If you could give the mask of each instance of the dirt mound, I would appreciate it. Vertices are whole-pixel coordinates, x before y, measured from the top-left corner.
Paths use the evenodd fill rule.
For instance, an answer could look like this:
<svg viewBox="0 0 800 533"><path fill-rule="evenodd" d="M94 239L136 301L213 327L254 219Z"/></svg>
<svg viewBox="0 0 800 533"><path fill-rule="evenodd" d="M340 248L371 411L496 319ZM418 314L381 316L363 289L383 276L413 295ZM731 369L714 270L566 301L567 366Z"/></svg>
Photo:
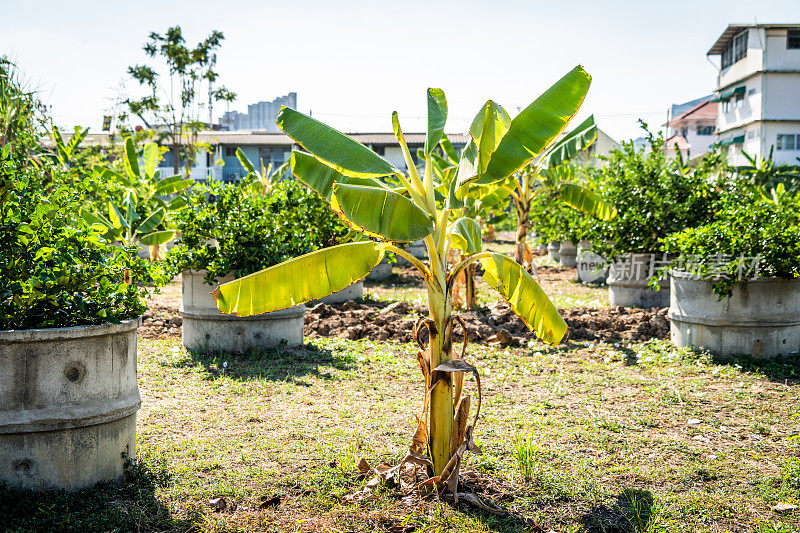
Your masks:
<svg viewBox="0 0 800 533"><path fill-rule="evenodd" d="M148 306L148 310L142 315L142 324L137 330L140 338L148 339L167 338L181 338L182 317L178 314L178 306L166 305L150 301Z"/></svg>
<svg viewBox="0 0 800 533"><path fill-rule="evenodd" d="M388 305L383 302L348 302L338 305L321 304L306 311L304 333L307 338L324 337L339 337L353 340L362 339L385 341L410 342L412 326L420 316L426 316L426 310L420 307L414 308L400 302ZM656 338L666 338L669 334L669 323L666 317L667 308L645 310L624 308L598 309L582 307L560 310L570 329L568 340L640 341ZM466 324L470 342L516 345L536 338L506 303L500 303L479 311L464 311L459 314Z"/></svg>

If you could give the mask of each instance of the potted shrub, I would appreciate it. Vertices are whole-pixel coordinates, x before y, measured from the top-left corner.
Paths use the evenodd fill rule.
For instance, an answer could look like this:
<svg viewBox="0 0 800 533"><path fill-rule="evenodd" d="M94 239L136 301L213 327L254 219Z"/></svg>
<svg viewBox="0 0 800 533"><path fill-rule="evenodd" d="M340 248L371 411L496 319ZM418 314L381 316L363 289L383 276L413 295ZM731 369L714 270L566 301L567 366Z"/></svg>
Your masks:
<svg viewBox="0 0 800 533"><path fill-rule="evenodd" d="M300 301L286 309L272 313L245 317L219 313L210 294L215 286L334 243L346 234L346 229L328 209L326 204L293 179L272 183L268 191L254 189L250 180L237 185L215 182L195 187L194 193L186 195L187 208L178 213L175 218L179 235L178 242L167 255L167 263L170 274L182 273L182 304L181 308L183 345L192 350L209 350L240 354L252 349L261 349L285 343L292 345L301 345L305 306Z"/></svg>
<svg viewBox="0 0 800 533"><path fill-rule="evenodd" d="M670 307L671 334L673 343L680 347L701 347L721 357L743 354L755 357L796 356L800 349L800 196L782 193L781 186L771 195L763 195L754 187L740 186L735 191L724 194L723 206L712 222L698 228L689 228L670 237L665 244L667 250L681 255L671 272Z"/></svg>
<svg viewBox="0 0 800 533"><path fill-rule="evenodd" d="M0 481L16 488L80 490L100 482L121 482L127 460L135 457L136 413L140 405L136 368L136 333L146 291L142 283L150 280L148 261L136 258L136 248L107 245L98 230L88 225L78 214L83 195L77 169L68 181L58 169L41 160L35 167L26 157L30 146L6 144L0 152L0 203L3 207L0 223L0 369ZM127 284L122 280L126 274L137 283Z"/></svg>
<svg viewBox="0 0 800 533"><path fill-rule="evenodd" d="M669 279L661 280L655 291L647 284L655 271L666 263L660 252L663 240L666 236L689 227L696 227L709 221L716 208L718 195L713 182L718 164L718 155L707 156L695 169L686 169L678 158L668 158L662 134L654 135L648 131L649 149L636 151L632 142L623 142L621 148L605 158L605 166L592 171L592 181L600 194L617 208L617 217L611 220L590 222L584 237L593 242L594 251L611 262L608 280L610 304L640 308L665 307L669 304Z"/></svg>

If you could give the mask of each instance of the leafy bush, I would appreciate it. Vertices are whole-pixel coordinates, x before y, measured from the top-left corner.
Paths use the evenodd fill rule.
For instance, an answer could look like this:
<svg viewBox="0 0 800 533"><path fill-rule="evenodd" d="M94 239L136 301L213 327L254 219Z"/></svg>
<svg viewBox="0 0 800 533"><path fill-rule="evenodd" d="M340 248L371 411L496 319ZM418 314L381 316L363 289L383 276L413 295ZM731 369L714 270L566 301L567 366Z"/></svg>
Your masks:
<svg viewBox="0 0 800 533"><path fill-rule="evenodd" d="M171 276L188 269L207 272L206 280L210 284L229 273L242 276L333 244L347 233L346 228L329 209L326 202L297 181L282 181L271 188L269 195L254 193L247 182L237 185L212 182L204 186L194 188L194 194L187 195L188 208L174 216L179 236L178 243L167 256L167 267Z"/></svg>
<svg viewBox="0 0 800 533"><path fill-rule="evenodd" d="M746 272L752 262L751 258L760 256L759 275L791 279L800 277L800 195L787 194L773 198L764 197L759 190L740 180L722 194L721 208L710 223L696 228L688 228L665 239L665 251L681 254L691 259L692 272L698 274L704 279L715 280L713 291L719 295L729 295L740 270Z"/></svg>
<svg viewBox="0 0 800 533"><path fill-rule="evenodd" d="M59 179L54 179L48 189L42 189L44 170L30 165L21 165L12 156L10 143L0 154L0 243L3 252L0 261L0 329L25 329L85 325L115 322L140 315L145 309L141 299L146 293L142 286L125 284L123 280L126 270L138 282L151 281L147 262L136 258L134 250L121 249L102 242L100 235L86 224L77 214L82 193L79 189L58 184ZM47 168L51 176L57 173L57 169Z"/></svg>
<svg viewBox="0 0 800 533"><path fill-rule="evenodd" d="M700 226L708 222L718 206L718 192L714 178L720 167L719 157L714 154L707 156L696 169L686 169L678 159L668 159L662 134L654 135L648 131L649 152L637 151L632 142L623 142L621 150L617 150L605 158L605 166L592 172L592 182L601 196L617 208L617 217L609 221L595 221L588 224L587 238L593 241L597 252L609 258L625 253L652 252L660 250L664 237L687 228Z"/></svg>

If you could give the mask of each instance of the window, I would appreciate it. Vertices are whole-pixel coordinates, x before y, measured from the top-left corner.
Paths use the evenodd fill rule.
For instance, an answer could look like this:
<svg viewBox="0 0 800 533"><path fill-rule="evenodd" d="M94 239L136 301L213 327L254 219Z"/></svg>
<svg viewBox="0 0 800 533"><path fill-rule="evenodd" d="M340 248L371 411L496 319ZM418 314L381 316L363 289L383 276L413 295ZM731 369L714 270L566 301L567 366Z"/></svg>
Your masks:
<svg viewBox="0 0 800 533"><path fill-rule="evenodd" d="M800 49L800 30L796 29L791 29L787 31L787 49Z"/></svg>
<svg viewBox="0 0 800 533"><path fill-rule="evenodd" d="M731 101L729 100L724 100L722 103L722 109L723 113L727 113L731 111L732 109Z"/></svg>
<svg viewBox="0 0 800 533"><path fill-rule="evenodd" d="M721 67L724 69L746 57L747 53L748 30L744 30L735 36L733 40L723 51L721 58Z"/></svg>
<svg viewBox="0 0 800 533"><path fill-rule="evenodd" d="M381 145L374 145L376 146L372 146L372 150L378 155L380 156L384 156L385 154L385 146Z"/></svg>
<svg viewBox="0 0 800 533"><path fill-rule="evenodd" d="M699 125L698 123L696 130L696 134L702 136L711 135L714 133L715 127L712 125Z"/></svg>
<svg viewBox="0 0 800 533"><path fill-rule="evenodd" d="M733 101L733 108L735 109L739 109L743 107L744 107L744 97L742 96L737 96Z"/></svg>
<svg viewBox="0 0 800 533"><path fill-rule="evenodd" d="M777 150L794 150L800 147L800 135L788 134L777 134Z"/></svg>
<svg viewBox="0 0 800 533"><path fill-rule="evenodd" d="M225 157L236 157L236 147L232 146L225 146Z"/></svg>
<svg viewBox="0 0 800 533"><path fill-rule="evenodd" d="M688 127L685 126L680 129L679 133L682 137L686 138L688 134Z"/></svg>

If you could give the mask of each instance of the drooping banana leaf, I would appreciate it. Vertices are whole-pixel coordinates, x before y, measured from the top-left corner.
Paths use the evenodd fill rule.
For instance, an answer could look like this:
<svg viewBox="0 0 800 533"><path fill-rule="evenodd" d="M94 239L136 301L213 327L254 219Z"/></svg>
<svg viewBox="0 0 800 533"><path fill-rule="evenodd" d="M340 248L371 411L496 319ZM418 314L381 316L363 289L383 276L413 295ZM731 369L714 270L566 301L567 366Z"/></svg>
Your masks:
<svg viewBox="0 0 800 533"><path fill-rule="evenodd" d="M138 225L135 232L142 234L146 234L152 232L163 222L164 216L164 208L159 208L150 215Z"/></svg>
<svg viewBox="0 0 800 533"><path fill-rule="evenodd" d="M292 109L283 107L277 117L276 124L290 137L302 146L306 150L327 163L346 176L373 178L388 175L400 172L393 165L365 146L346 135L325 124Z"/></svg>
<svg viewBox="0 0 800 533"><path fill-rule="evenodd" d="M427 92L428 127L424 149L425 155L429 155L440 141L444 132L447 116L447 103L445 95L441 89L435 88L429 88Z"/></svg>
<svg viewBox="0 0 800 533"><path fill-rule="evenodd" d="M580 211L593 216L601 220L610 220L616 217L617 213L616 209L594 192L584 187L571 183L563 183L560 187L558 193L559 197L563 202Z"/></svg>
<svg viewBox="0 0 800 533"><path fill-rule="evenodd" d="M454 147L445 134L443 134L441 139L440 144L445 155L449 161L453 165L457 165L459 158Z"/></svg>
<svg viewBox="0 0 800 533"><path fill-rule="evenodd" d="M165 230L161 231L157 231L149 233L140 237L140 242L145 245L150 246L159 246L168 242L174 238L176 232L173 230Z"/></svg>
<svg viewBox="0 0 800 533"><path fill-rule="evenodd" d="M567 325L547 296L531 275L512 259L500 254L492 253L489 257L480 259L485 271L483 277L488 284L504 297L514 311L531 330L535 332L543 342L553 345L558 344L564 337L568 329Z"/></svg>
<svg viewBox="0 0 800 533"><path fill-rule="evenodd" d="M387 189L334 183L331 199L331 206L349 226L370 236L394 242L409 242L424 238L435 230L435 220L408 198Z"/></svg>
<svg viewBox="0 0 800 533"><path fill-rule="evenodd" d="M572 159L576 155L590 146L594 143L597 137L597 130L593 116L590 116L563 138L555 143L549 148L538 162L538 165L543 168L554 168Z"/></svg>
<svg viewBox="0 0 800 533"><path fill-rule="evenodd" d="M448 230L451 240L452 247L461 250L466 254L473 254L482 251L482 237L480 225L474 219L466 217L462 217L451 224Z"/></svg>
<svg viewBox="0 0 800 533"><path fill-rule="evenodd" d="M330 202L333 185L338 183L386 188L382 182L368 178L362 178L346 176L322 162L312 155L304 152L294 151L289 161L292 174L303 183Z"/></svg>
<svg viewBox="0 0 800 533"><path fill-rule="evenodd" d="M500 180L511 175L544 151L550 144L564 129L578 111L588 91L591 79L581 66L577 66L558 81L521 112L512 120L508 130L493 153L486 169L480 177L479 182L490 183Z"/></svg>
<svg viewBox="0 0 800 533"><path fill-rule="evenodd" d="M155 188L156 193L160 195L167 195L186 190L194 184L194 179L190 178L184 179L183 175L176 175L161 179L156 183Z"/></svg>
<svg viewBox="0 0 800 533"><path fill-rule="evenodd" d="M220 311L224 313L235 313L239 316L250 316L283 309L323 297L343 289L352 283L364 277L380 262L384 255L379 243L365 241L344 244L316 251L219 286L211 293Z"/></svg>

